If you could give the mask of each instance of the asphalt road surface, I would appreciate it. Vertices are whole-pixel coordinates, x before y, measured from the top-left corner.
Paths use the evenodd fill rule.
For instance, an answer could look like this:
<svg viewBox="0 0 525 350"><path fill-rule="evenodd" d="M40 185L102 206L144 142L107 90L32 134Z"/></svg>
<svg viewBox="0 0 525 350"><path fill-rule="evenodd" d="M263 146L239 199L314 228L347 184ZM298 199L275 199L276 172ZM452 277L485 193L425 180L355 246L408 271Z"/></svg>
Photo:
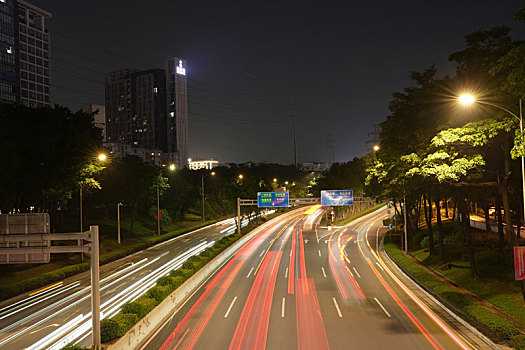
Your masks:
<svg viewBox="0 0 525 350"><path fill-rule="evenodd" d="M90 277L89 272L76 278L48 286L39 291L19 296L0 305L0 349L58 349L71 342L86 346L91 345L91 316ZM182 265L187 258L198 253L224 236L235 232L234 219L229 219L170 240L108 265L101 267L101 317L110 317L119 312L121 306L126 302L134 300L155 284L157 279Z"/></svg>
<svg viewBox="0 0 525 350"><path fill-rule="evenodd" d="M280 220L260 233L240 250L152 335L145 340L142 348L149 349L386 349L468 349L474 346L428 308L419 306L420 301L412 296L407 288L396 282L375 252L376 237L382 228L380 219L386 216L385 208L364 217L349 226L329 229L318 226L323 211L318 205L288 218Z"/></svg>

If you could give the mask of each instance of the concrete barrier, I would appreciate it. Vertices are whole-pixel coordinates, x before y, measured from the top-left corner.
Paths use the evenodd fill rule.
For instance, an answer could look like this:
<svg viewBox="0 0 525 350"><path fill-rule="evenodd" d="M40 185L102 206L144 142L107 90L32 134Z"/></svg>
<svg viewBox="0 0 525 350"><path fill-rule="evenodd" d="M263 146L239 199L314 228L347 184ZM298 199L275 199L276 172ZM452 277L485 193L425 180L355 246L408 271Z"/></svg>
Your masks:
<svg viewBox="0 0 525 350"><path fill-rule="evenodd" d="M122 337L108 344L103 345L109 350L125 350L134 349L140 346L148 335L156 330L167 318L173 314L174 310L178 310L186 300L190 296L212 275L225 263L241 248L247 243L267 228L283 218L291 216L305 210L305 208L299 208L272 219L248 233L217 256L188 279L134 326Z"/></svg>

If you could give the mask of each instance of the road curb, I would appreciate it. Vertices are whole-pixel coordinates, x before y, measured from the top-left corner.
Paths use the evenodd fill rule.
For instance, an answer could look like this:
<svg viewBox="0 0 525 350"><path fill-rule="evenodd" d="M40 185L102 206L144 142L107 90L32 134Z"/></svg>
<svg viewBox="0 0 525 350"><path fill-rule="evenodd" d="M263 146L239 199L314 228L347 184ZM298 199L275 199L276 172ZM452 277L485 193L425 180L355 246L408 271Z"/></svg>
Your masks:
<svg viewBox="0 0 525 350"><path fill-rule="evenodd" d="M295 214L300 211L304 210L304 208L299 208L272 219L248 233L217 256L188 279L134 326L122 337L109 344L105 344L106 349L111 350L122 350L135 349L143 345L148 338L148 336L164 324L172 316L177 313L180 309L194 293L200 289L206 282L210 278L226 263L231 259L238 250L257 236L261 232L281 219Z"/></svg>
<svg viewBox="0 0 525 350"><path fill-rule="evenodd" d="M466 328L473 333L489 346L493 349L498 350L501 348L497 345L489 338L472 325L465 320L441 302L431 293L416 280L402 269L388 254L384 248L383 244L384 236L381 242L380 248L391 264L395 267L398 272L402 275L438 306L445 311L452 317Z"/></svg>

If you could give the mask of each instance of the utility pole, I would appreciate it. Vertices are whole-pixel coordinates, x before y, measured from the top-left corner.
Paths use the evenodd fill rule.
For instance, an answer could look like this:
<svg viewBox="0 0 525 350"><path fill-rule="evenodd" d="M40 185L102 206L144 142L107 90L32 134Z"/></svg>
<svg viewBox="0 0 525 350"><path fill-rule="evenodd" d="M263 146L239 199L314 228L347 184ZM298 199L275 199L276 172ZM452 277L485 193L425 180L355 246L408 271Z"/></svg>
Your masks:
<svg viewBox="0 0 525 350"><path fill-rule="evenodd" d="M157 182L157 220L158 236L160 236L160 196L159 189L159 185Z"/></svg>
<svg viewBox="0 0 525 350"><path fill-rule="evenodd" d="M335 142L334 137L332 134L328 134L327 137L328 158L329 167L330 166L335 162Z"/></svg>
<svg viewBox="0 0 525 350"><path fill-rule="evenodd" d="M201 180L202 198L202 221L205 222L205 205L204 200L205 202L204 187L204 174L202 171L201 176Z"/></svg>
<svg viewBox="0 0 525 350"><path fill-rule="evenodd" d="M294 94L292 90L291 95L291 115L292 119L293 135L293 139L294 159L294 164L296 168L297 166L297 156L296 137L296 130L295 113Z"/></svg>

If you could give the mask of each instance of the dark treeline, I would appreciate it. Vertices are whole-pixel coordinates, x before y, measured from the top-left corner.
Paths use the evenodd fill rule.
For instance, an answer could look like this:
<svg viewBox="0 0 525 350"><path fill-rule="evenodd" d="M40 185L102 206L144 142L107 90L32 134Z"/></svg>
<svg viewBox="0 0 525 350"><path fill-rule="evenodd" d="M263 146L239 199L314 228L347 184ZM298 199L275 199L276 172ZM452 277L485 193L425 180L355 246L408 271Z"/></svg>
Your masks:
<svg viewBox="0 0 525 350"><path fill-rule="evenodd" d="M389 107L390 113L381 125L380 150L371 157L367 167L366 192L378 198L392 199L400 205L406 197L407 223L409 245L417 244L419 226L423 219L428 227L428 248L431 256L439 256L442 266L446 267L447 255L440 215L442 208L450 217L461 218L461 235L467 251L472 277L477 278L479 274L475 256L476 249L469 224L469 215L476 206L489 222L495 219L498 223L497 244L506 255L512 255L512 250L503 248L519 245L521 237L512 224L524 224L521 180L520 157L524 155L523 136L519 131L520 100L525 96L525 43L511 38L509 27L500 26L487 30L480 30L465 36L465 48L449 55L449 60L457 64L456 75L439 78L437 68L432 65L422 72L410 73L413 85L395 93ZM468 106L460 105L458 95L469 92L477 99ZM514 18L524 24L525 7L521 7ZM432 220L436 221L437 233L432 230ZM403 207L399 206L399 217L403 217ZM489 215L494 209L495 215Z"/></svg>
<svg viewBox="0 0 525 350"><path fill-rule="evenodd" d="M204 178L206 219L213 219L236 213L236 197L255 199L260 191L288 190L295 197L306 197L306 186L313 176L294 167L274 164L261 164L242 166L231 164L213 169L214 175L208 170L197 170L160 168L149 165L132 156L121 159L114 158L102 147L100 130L94 126L92 114L81 111L75 112L61 106L34 109L12 104L0 104L0 171L0 213L50 212L52 228L70 229L78 227L79 200L82 189L85 228L91 219L115 220L117 203L122 203L124 212L131 221L131 232L138 217L150 221L153 228L158 188L160 197L160 205L164 212L164 221L182 220L189 213L200 217L202 209L202 178ZM97 158L100 153L108 153L108 158L102 162ZM243 207L243 213L254 209ZM64 222L76 224L64 227Z"/></svg>

